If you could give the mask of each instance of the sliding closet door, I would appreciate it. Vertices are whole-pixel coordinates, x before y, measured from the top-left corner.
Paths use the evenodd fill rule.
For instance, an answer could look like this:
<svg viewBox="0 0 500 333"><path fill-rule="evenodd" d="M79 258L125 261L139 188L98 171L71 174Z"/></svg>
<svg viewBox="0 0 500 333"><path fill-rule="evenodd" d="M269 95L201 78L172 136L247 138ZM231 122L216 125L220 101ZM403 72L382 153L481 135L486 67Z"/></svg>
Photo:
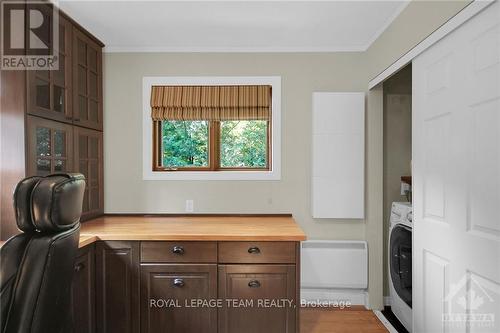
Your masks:
<svg viewBox="0 0 500 333"><path fill-rule="evenodd" d="M500 220L498 212L500 204L500 5L497 1L419 56L413 61L413 104L414 262L413 300L414 322L414 332L500 332Z"/></svg>

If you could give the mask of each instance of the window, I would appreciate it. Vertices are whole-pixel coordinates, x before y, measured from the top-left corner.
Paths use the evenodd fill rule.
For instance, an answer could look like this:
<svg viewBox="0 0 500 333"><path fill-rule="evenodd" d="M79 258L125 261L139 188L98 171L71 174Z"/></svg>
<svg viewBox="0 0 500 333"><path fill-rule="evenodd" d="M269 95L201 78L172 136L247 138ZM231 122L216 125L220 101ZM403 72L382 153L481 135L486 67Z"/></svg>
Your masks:
<svg viewBox="0 0 500 333"><path fill-rule="evenodd" d="M153 124L153 171L271 171L272 134L271 85L193 86L185 86L152 86L151 91L151 116Z"/></svg>
<svg viewBox="0 0 500 333"><path fill-rule="evenodd" d="M162 121L157 124L159 127L160 152L159 153L158 167L171 168L209 168L209 123L206 121Z"/></svg>
<svg viewBox="0 0 500 333"><path fill-rule="evenodd" d="M268 131L270 127L267 121L257 120L249 120L245 121L222 121L220 124L220 168L261 168L268 169L269 136Z"/></svg>
<svg viewBox="0 0 500 333"><path fill-rule="evenodd" d="M142 140L142 180L254 180L264 181L281 179L281 78L277 76L208 76L201 77L186 76L151 76L143 77ZM250 86L262 88L260 96L266 96L255 104L255 88L241 88ZM262 95L263 89L268 91ZM248 93L253 89L254 94Z"/></svg>

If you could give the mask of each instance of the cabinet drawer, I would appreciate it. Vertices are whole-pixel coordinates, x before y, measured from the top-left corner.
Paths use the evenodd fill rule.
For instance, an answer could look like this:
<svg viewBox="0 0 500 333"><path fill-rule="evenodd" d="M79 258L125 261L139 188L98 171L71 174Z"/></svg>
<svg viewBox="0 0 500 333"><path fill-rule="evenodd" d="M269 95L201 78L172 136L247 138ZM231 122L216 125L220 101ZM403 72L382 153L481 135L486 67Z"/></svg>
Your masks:
<svg viewBox="0 0 500 333"><path fill-rule="evenodd" d="M295 265L218 265L219 292L219 298L223 300L224 305L219 311L218 321L219 333L253 333L257 332L268 333L295 333L297 320ZM228 306L227 300L244 300L248 306ZM266 300L281 301L280 306L267 304L263 306L258 303Z"/></svg>
<svg viewBox="0 0 500 333"><path fill-rule="evenodd" d="M213 264L192 265L188 264L141 264L141 333L167 332L198 333L217 333L217 308L205 306L192 306L193 302L202 301L207 303L217 298L217 265Z"/></svg>
<svg viewBox="0 0 500 333"><path fill-rule="evenodd" d="M222 263L295 263L296 259L296 247L294 242L219 242L219 262Z"/></svg>
<svg viewBox="0 0 500 333"><path fill-rule="evenodd" d="M217 262L217 242L170 242L152 241L150 242L141 242L141 262L175 262L208 263L213 263Z"/></svg>

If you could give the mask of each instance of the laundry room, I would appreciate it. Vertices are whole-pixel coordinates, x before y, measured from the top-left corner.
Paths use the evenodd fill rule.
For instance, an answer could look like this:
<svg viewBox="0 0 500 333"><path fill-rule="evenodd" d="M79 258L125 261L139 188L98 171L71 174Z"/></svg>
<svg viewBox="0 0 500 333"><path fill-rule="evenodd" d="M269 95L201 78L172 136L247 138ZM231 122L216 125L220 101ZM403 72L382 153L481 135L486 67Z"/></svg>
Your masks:
<svg viewBox="0 0 500 333"><path fill-rule="evenodd" d="M412 267L411 254L412 229L411 224L412 211L411 184L412 134L412 72L411 63L398 72L384 83L384 119L384 141L383 145L384 155L384 199L384 296L385 309L383 313L399 331L410 330L411 324L411 280Z"/></svg>

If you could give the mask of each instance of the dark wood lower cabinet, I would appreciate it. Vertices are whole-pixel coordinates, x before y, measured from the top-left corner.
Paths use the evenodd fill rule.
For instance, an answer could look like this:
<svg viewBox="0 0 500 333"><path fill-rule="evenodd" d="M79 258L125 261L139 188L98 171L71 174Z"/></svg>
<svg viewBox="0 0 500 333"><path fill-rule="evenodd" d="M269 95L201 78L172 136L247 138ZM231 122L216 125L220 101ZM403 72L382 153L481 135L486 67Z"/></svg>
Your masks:
<svg viewBox="0 0 500 333"><path fill-rule="evenodd" d="M132 333L139 332L139 242L127 241L103 241L96 244L96 331L100 333Z"/></svg>
<svg viewBox="0 0 500 333"><path fill-rule="evenodd" d="M91 333L95 332L95 290L94 286L95 280L94 253L94 244L91 244L79 249L75 264L74 275L72 287L72 324L68 331L76 333Z"/></svg>
<svg viewBox="0 0 500 333"><path fill-rule="evenodd" d="M217 333L217 311L216 304L211 304L211 300L217 300L217 264L201 264L197 265L185 264L141 264L141 333L154 333L158 332L169 333Z"/></svg>
<svg viewBox="0 0 500 333"><path fill-rule="evenodd" d="M225 259L216 253L221 247L221 242L153 242L128 241L100 241L93 245L82 248L77 259L73 289L73 314L74 332L167 333L296 333L298 329L299 265L298 243L294 244L296 248L277 243L230 244L234 247L230 257L236 262L225 264L220 261ZM250 253L254 256L252 261L262 260L270 256L287 261L280 263L259 263L239 263L238 253L244 259ZM195 258L202 258L198 263ZM208 257L206 251L212 253ZM95 283L95 297L93 292Z"/></svg>
<svg viewBox="0 0 500 333"><path fill-rule="evenodd" d="M295 265L219 265L219 296L226 306L219 310L219 333L291 333L296 331L296 309L295 304L296 300Z"/></svg>

